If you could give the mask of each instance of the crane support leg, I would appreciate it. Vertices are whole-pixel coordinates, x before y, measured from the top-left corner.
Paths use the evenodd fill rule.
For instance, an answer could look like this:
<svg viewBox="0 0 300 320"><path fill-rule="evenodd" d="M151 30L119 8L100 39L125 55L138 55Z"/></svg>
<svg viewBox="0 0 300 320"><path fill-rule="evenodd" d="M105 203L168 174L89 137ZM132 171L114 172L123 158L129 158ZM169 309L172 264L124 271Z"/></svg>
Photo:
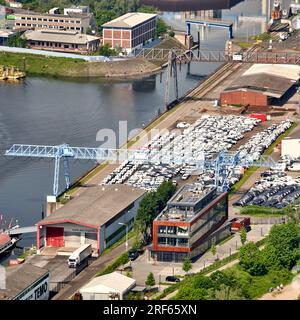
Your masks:
<svg viewBox="0 0 300 320"><path fill-rule="evenodd" d="M58 195L59 177L60 161L60 157L58 154L55 158L55 163L54 176L53 191L53 195L56 196Z"/></svg>
<svg viewBox="0 0 300 320"><path fill-rule="evenodd" d="M67 190L70 186L70 173L69 162L68 157L63 157L64 170L64 174L66 185Z"/></svg>

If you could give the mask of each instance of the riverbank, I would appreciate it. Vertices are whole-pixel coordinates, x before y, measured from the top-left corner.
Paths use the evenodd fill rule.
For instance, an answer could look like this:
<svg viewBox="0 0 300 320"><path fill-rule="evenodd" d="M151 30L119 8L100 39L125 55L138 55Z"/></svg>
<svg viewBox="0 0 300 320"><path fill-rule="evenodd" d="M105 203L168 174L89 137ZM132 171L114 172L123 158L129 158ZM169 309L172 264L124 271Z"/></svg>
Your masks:
<svg viewBox="0 0 300 320"><path fill-rule="evenodd" d="M121 79L134 78L151 74L159 71L162 68L142 58L135 58L123 60L107 62L86 62L80 59L73 59L57 57L49 57L45 56L15 53L6 53L0 53L0 65L19 67L22 71L25 59L26 71L28 75L61 77L78 78L112 78Z"/></svg>

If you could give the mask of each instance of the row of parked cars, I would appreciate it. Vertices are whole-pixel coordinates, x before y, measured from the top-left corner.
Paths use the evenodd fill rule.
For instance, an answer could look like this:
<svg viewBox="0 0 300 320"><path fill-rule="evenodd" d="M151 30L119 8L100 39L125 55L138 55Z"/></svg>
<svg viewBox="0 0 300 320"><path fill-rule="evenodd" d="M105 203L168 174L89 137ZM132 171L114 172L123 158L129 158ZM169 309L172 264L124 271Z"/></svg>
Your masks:
<svg viewBox="0 0 300 320"><path fill-rule="evenodd" d="M164 180L172 180L175 185L179 179L186 180L192 175L197 176L197 182L200 186L209 187L215 184L216 179L214 168L199 170L196 163L200 159L207 161L214 157L223 150L229 150L243 138L245 133L250 131L262 121L260 119L250 118L242 116L215 116L205 115L185 129L158 134L148 143L143 147L144 153L150 161L125 161L102 181L102 184L119 184L123 183L132 186L149 190L156 190ZM228 168L226 180L229 187L239 181L243 173L243 169L249 166L255 161L259 159L263 153L277 138L281 134L291 126L292 122L288 119L277 124L273 124L264 130L253 135L247 142L238 148L240 163ZM222 184L223 180L218 182Z"/></svg>
<svg viewBox="0 0 300 320"><path fill-rule="evenodd" d="M103 180L102 184L108 184L123 183L148 190L155 190L164 180L173 180L175 184L177 177L183 180L187 179L195 172L196 166L196 162L200 159L204 159L204 153L207 159L223 150L229 150L243 138L245 133L251 131L261 121L257 119L241 116L218 116L204 115L194 123L182 129L156 135L143 149L147 158L152 160L148 163L144 161L137 162L125 161L115 170ZM206 184L213 181L214 172L201 172L199 175L199 181L202 176ZM234 183L240 178L238 176L232 176L232 183Z"/></svg>
<svg viewBox="0 0 300 320"><path fill-rule="evenodd" d="M238 151L240 152L239 155L240 158L245 165L248 163L259 160L264 151L277 139L277 137L287 130L292 125L292 121L288 120L284 120L278 124L274 124L269 127L263 131L256 134L251 137L247 143L239 147Z"/></svg>
<svg viewBox="0 0 300 320"><path fill-rule="evenodd" d="M279 209L283 208L294 203L296 199L300 197L300 176L296 178L289 176L284 172L280 171L267 171L261 174L261 179L255 182L255 185L240 199L234 203L234 205L241 206L256 205L269 207L273 207Z"/></svg>

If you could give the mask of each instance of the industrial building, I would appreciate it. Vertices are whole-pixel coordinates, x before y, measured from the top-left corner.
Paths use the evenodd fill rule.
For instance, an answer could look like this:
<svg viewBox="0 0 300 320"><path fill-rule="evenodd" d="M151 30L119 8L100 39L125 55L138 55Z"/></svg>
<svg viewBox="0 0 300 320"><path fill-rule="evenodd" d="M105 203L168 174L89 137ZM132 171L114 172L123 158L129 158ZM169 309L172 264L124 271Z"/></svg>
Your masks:
<svg viewBox="0 0 300 320"><path fill-rule="evenodd" d="M298 83L300 71L300 66L277 64L254 64L239 77L228 87L221 93L220 97L221 105L223 106L227 105L258 106L281 105L284 100L289 94L296 83Z"/></svg>
<svg viewBox="0 0 300 320"><path fill-rule="evenodd" d="M80 293L83 300L123 300L126 296L130 290L136 286L136 280L132 278L123 275L117 272L112 273L108 274L102 276L96 277L80 289Z"/></svg>
<svg viewBox="0 0 300 320"><path fill-rule="evenodd" d="M8 43L9 38L13 37L18 34L18 33L11 30L5 29L0 29L0 46L6 46Z"/></svg>
<svg viewBox="0 0 300 320"><path fill-rule="evenodd" d="M58 247L77 248L84 244L91 243L95 252L102 253L104 249L108 247L125 234L127 224L127 231L131 228L136 214L139 201L145 191L140 189L125 185L115 185L113 186L95 186L88 188L77 197L71 200L62 207L55 211L37 224L37 236L36 243L39 250L46 247Z"/></svg>
<svg viewBox="0 0 300 320"><path fill-rule="evenodd" d="M228 218L228 197L227 193L218 193L216 188L201 188L194 184L189 184L182 187L169 201L166 207L153 222L153 240L152 245L149 249L151 258L157 261L168 261L179 262L183 261L186 257L195 258L205 252L214 243L218 242L230 233L230 223L225 223Z"/></svg>
<svg viewBox="0 0 300 320"><path fill-rule="evenodd" d="M129 53L134 49L142 47L146 42L150 41L155 38L156 32L156 24L157 14L140 13L136 12L134 13L128 13L117 18L109 22L102 25L103 29L103 44L107 44L113 48L121 48L125 50Z"/></svg>
<svg viewBox="0 0 300 320"><path fill-rule="evenodd" d="M54 14L33 13L33 12L26 13L27 12L15 13L15 29L23 28L32 29L46 29L67 30L76 31L80 33L85 33L90 26L92 16L89 14L78 14L72 13L68 15Z"/></svg>
<svg viewBox="0 0 300 320"><path fill-rule="evenodd" d="M49 300L49 271L45 269L38 267L28 263L20 265L6 268L6 289L0 289L0 300Z"/></svg>
<svg viewBox="0 0 300 320"><path fill-rule="evenodd" d="M84 54L95 51L99 48L100 44L100 38L93 36L79 33L76 31L70 31L50 30L44 29L46 30L30 30L26 31L24 35L28 42L28 47L32 49L37 49L42 50L63 52L72 53L79 53Z"/></svg>
<svg viewBox="0 0 300 320"><path fill-rule="evenodd" d="M298 138L293 138L287 137L283 139L281 143L281 156L288 157L292 159L296 159L299 158L300 160L300 139Z"/></svg>

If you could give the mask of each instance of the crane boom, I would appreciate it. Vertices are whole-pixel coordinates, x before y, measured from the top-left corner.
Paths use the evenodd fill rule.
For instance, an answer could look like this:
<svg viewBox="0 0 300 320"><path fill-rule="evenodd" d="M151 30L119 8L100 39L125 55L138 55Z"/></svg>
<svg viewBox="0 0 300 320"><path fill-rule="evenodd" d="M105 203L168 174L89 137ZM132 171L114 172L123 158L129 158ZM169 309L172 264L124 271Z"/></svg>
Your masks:
<svg viewBox="0 0 300 320"><path fill-rule="evenodd" d="M64 174L67 190L70 186L70 176L69 159L73 159L94 160L99 162L106 161L122 162L127 160L137 163L156 163L180 165L186 164L194 165L196 170L202 169L213 169L215 172L215 184L218 185L221 180L221 187L225 190L229 187L226 178L230 169L237 165L247 167L254 165L258 167L270 167L276 163L270 156L266 157L262 156L258 161L251 161L240 158L239 152L233 152L223 151L212 156L210 153L200 152L198 157L193 158L182 156L177 156L173 154L167 154L158 150L154 153L149 149L120 149L98 148L74 147L64 144L56 146L36 145L15 144L5 151L5 156L23 157L54 158L55 164L53 190L53 194L57 197L59 193L59 180L60 160L63 159Z"/></svg>

